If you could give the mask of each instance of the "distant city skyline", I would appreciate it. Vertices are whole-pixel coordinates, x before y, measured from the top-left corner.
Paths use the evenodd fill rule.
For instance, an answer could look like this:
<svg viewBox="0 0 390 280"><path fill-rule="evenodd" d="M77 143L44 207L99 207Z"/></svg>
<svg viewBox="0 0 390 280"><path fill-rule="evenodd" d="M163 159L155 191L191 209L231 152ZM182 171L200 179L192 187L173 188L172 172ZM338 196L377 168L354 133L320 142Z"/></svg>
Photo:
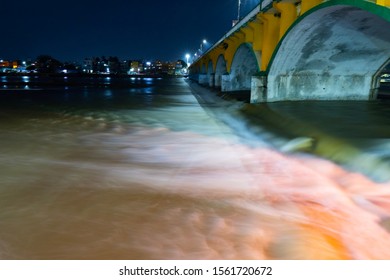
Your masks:
<svg viewBox="0 0 390 280"><path fill-rule="evenodd" d="M33 60L6 60L0 59L0 73L60 73L67 74L71 73L100 74L127 74L131 75L146 74L168 74L170 75L187 74L187 65L185 61L180 59L175 61L147 60L141 59L137 60L131 59L121 59L114 56L90 57L78 62L68 62L60 61L53 57L48 55L41 55Z"/></svg>
<svg viewBox="0 0 390 280"><path fill-rule="evenodd" d="M195 54L204 38L212 44L231 28L231 23L237 16L237 0L208 0L186 1L172 0L168 2L164 1L148 0L132 2L125 0L114 0L110 1L94 0L55 2L44 0L31 1L27 0L2 2L2 42L0 46L0 59L7 59L12 60L29 58L34 59L39 55L46 54L62 61L82 61L85 57L100 56L116 56L126 59L159 59L169 61L185 59L186 53ZM242 2L241 14L247 13L260 1L248 0Z"/></svg>

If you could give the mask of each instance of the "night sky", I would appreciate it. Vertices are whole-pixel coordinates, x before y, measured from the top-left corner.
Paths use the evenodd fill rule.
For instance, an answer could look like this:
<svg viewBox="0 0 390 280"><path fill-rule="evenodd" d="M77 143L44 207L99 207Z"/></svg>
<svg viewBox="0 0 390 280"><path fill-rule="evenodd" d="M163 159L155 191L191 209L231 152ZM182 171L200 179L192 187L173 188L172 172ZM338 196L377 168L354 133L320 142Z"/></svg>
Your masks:
<svg viewBox="0 0 390 280"><path fill-rule="evenodd" d="M2 27L0 49L0 59L35 59L38 55L45 54L50 55L62 61L82 61L85 57L102 56L117 56L121 59L151 59L172 60L183 59L187 52L193 54L199 47L203 39L207 39L210 43L216 42L231 28L232 20L237 17L237 0L71 0L63 1L41 0L14 0L0 3ZM242 16L249 11L259 2L255 0L242 0Z"/></svg>

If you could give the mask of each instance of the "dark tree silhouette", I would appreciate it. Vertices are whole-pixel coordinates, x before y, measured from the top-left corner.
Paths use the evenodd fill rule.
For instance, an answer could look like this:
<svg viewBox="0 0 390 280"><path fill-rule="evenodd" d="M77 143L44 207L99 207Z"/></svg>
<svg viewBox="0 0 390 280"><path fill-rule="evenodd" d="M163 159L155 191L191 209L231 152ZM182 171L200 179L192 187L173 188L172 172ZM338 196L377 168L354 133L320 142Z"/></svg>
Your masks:
<svg viewBox="0 0 390 280"><path fill-rule="evenodd" d="M54 58L49 55L39 55L36 60L36 65L38 72L45 73L53 73L57 72L57 70L61 68L62 64L61 62Z"/></svg>

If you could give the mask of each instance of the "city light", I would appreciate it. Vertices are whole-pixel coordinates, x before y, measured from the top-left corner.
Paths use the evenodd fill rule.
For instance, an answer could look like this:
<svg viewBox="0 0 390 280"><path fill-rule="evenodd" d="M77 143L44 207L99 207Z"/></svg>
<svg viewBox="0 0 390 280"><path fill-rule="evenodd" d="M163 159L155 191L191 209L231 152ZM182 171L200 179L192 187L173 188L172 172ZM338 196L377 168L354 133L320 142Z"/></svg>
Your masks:
<svg viewBox="0 0 390 280"><path fill-rule="evenodd" d="M206 39L203 39L203 40L200 46L200 52L202 55L204 47L207 43L208 43Z"/></svg>
<svg viewBox="0 0 390 280"><path fill-rule="evenodd" d="M181 72L189 66L192 61L193 57L192 53L185 52L183 58L173 61L168 61L158 60L154 61L150 60L120 60L116 57L109 57L107 60L104 56L100 57L86 58L81 62L63 63L52 58L46 62L34 62L30 59L6 60L1 59L0 66L0 73L46 73L69 74L100 74L115 75L119 74L138 75L181 75ZM50 65L50 61L56 61L56 64ZM182 62L178 67L178 61Z"/></svg>

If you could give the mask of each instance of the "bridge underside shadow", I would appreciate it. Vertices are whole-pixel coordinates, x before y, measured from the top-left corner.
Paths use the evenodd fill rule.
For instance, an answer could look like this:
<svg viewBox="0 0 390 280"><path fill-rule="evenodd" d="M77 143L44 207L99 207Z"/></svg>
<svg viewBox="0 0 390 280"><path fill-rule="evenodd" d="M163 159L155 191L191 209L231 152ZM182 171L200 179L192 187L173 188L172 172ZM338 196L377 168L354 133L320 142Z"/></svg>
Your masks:
<svg viewBox="0 0 390 280"><path fill-rule="evenodd" d="M259 68L255 54L253 52L252 47L248 44L242 44L237 50L234 56L232 63L230 74L224 75L222 78L222 92L235 91L243 91L251 89L251 77L259 71Z"/></svg>
<svg viewBox="0 0 390 280"><path fill-rule="evenodd" d="M220 89L222 84L222 76L226 74L227 74L227 69L226 62L222 54L218 58L216 66L215 77L215 81L214 86L218 89Z"/></svg>
<svg viewBox="0 0 390 280"><path fill-rule="evenodd" d="M221 92L225 95L229 95L240 100L244 100L249 102L251 93L251 80L252 76L259 72L259 65L255 54L250 44L244 43L237 50L233 58L230 73L225 73L221 78Z"/></svg>
<svg viewBox="0 0 390 280"><path fill-rule="evenodd" d="M389 62L390 54L390 23L375 14L359 8L345 5L337 5L318 9L303 18L291 28L281 43L272 61L268 72L266 94L255 96L251 102L313 99L318 100L364 100L375 99L380 84L379 77L380 70Z"/></svg>

